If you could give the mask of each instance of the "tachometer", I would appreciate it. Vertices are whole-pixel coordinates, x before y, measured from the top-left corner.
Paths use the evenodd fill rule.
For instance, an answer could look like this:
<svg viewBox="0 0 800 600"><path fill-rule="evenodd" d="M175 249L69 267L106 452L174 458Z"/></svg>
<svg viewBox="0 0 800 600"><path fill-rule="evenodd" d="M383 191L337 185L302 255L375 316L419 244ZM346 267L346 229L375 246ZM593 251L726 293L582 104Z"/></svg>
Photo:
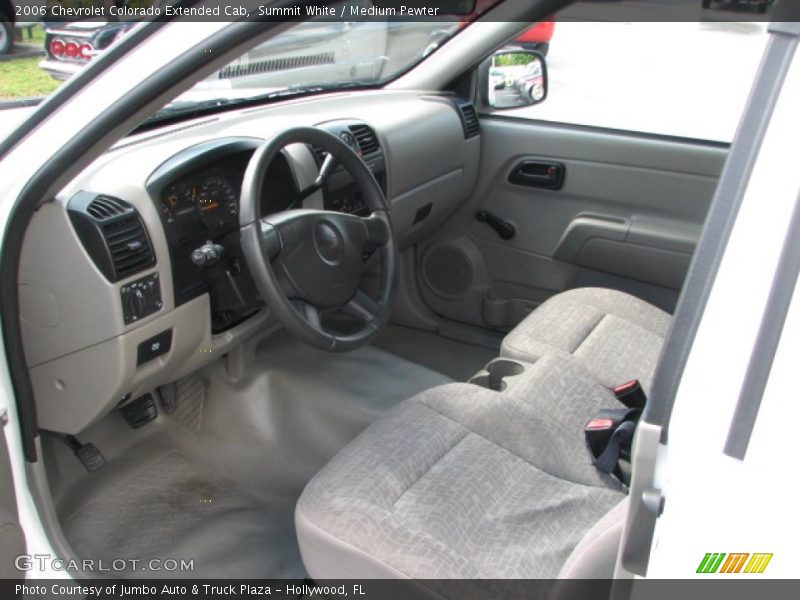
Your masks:
<svg viewBox="0 0 800 600"><path fill-rule="evenodd" d="M209 176L202 180L195 201L203 223L209 229L216 229L227 228L234 224L238 218L238 196L236 191L228 180L220 176Z"/></svg>

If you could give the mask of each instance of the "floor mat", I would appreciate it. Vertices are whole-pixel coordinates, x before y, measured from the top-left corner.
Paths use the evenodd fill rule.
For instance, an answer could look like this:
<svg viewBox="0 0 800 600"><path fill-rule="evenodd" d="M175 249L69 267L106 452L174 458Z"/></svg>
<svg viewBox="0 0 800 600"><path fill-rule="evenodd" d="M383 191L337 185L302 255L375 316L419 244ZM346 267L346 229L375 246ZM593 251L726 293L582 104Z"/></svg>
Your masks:
<svg viewBox="0 0 800 600"><path fill-rule="evenodd" d="M242 577L264 574L286 577L302 577L298 553L293 548L289 560L270 562L262 549L276 539L289 539L293 532L291 525L277 527L270 515L270 507L261 505L235 487L232 482L200 474L189 460L178 451L173 451L148 464L125 481L109 487L96 495L77 512L63 521L64 531L77 553L83 558L124 559L139 559L143 564L152 558L192 561L192 569L187 571L163 573L164 576ZM127 571L119 574L134 577L140 573ZM148 571L145 576L159 576L158 572Z"/></svg>

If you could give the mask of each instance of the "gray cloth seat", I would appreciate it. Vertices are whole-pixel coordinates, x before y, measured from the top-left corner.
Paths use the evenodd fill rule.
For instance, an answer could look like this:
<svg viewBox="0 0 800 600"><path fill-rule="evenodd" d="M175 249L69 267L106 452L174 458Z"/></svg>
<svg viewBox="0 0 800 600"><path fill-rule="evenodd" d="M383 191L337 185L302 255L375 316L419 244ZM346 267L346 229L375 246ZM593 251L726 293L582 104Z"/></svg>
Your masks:
<svg viewBox="0 0 800 600"><path fill-rule="evenodd" d="M548 354L570 357L585 367L597 381L609 388L637 378L648 391L672 317L668 313L633 296L613 290L600 288L578 288L555 295L542 304L505 336L501 348L501 356L529 361Z"/></svg>
<svg viewBox="0 0 800 600"><path fill-rule="evenodd" d="M564 567L572 574L611 575L618 536L609 535L624 516L625 491L617 480L594 469L583 439L583 425L598 409L619 406L613 395L570 359L546 355L530 364L513 388L500 393L470 384L449 384L431 389L399 404L389 415L372 424L313 478L299 500L295 516L298 539L305 566L313 579L369 578L411 578L415 579L488 578L547 579L557 577ZM582 568L572 552L587 554L585 538L597 526L611 555L601 567ZM451 583L425 581L424 588L443 586L435 593L449 597L464 597Z"/></svg>

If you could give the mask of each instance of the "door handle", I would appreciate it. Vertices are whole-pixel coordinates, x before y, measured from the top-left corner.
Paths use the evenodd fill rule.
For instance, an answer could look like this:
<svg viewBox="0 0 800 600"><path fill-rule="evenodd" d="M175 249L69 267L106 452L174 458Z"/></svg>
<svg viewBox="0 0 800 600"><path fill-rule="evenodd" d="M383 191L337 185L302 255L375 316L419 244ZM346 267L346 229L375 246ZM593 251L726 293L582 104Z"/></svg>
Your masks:
<svg viewBox="0 0 800 600"><path fill-rule="evenodd" d="M557 190L563 186L566 171L565 164L556 162L527 160L518 164L512 171L509 176L509 182L518 185Z"/></svg>

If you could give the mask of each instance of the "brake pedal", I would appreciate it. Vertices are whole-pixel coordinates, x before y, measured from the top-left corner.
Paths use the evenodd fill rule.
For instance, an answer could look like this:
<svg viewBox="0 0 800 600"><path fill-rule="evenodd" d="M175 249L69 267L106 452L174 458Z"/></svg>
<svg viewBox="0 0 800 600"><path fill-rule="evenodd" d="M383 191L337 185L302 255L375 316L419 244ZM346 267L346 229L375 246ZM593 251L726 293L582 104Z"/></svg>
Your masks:
<svg viewBox="0 0 800 600"><path fill-rule="evenodd" d="M130 427L134 429L139 428L156 419L158 415L158 411L156 403L151 394L148 393L123 406L118 409Z"/></svg>
<svg viewBox="0 0 800 600"><path fill-rule="evenodd" d="M95 472L106 465L106 460L104 456L96 446L92 443L81 444L75 436L65 434L60 436L63 441L72 449L74 454L89 473Z"/></svg>

